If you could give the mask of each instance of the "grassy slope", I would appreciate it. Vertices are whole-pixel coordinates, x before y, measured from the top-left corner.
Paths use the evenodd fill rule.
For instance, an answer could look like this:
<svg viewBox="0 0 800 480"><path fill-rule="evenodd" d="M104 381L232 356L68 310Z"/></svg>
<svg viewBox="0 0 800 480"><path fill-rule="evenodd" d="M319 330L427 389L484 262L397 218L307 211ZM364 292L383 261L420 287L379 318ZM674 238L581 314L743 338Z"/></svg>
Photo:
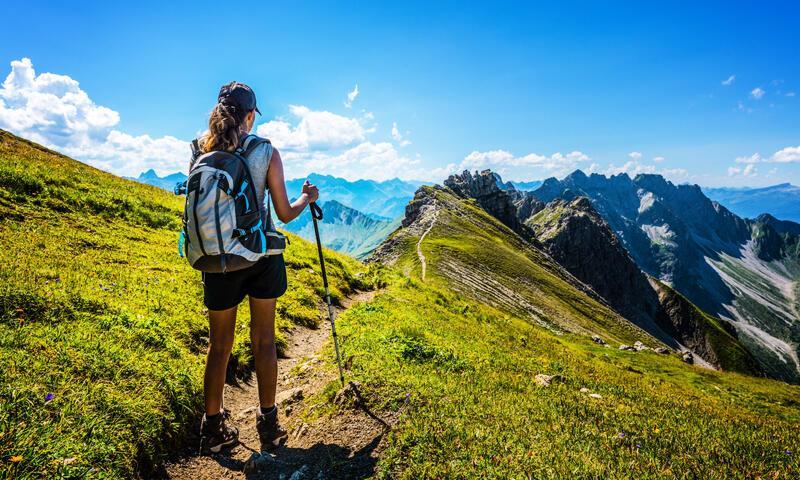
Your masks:
<svg viewBox="0 0 800 480"><path fill-rule="evenodd" d="M183 200L163 191L106 174L0 131L0 373L0 477L75 477L130 476L137 470L146 471L163 458L171 444L180 441L202 400L201 379L207 331L199 273L177 256L176 236ZM289 291L279 304L279 345L285 345L284 331L293 324L313 325L318 322L321 287L314 246L294 236L285 258L289 269ZM334 295L338 297L368 280L355 277L365 267L346 257L328 251L329 267ZM249 362L247 307L241 310L234 355L241 370ZM54 393L54 400L45 403L46 394Z"/></svg>
<svg viewBox="0 0 800 480"><path fill-rule="evenodd" d="M731 478L744 477L795 478L800 472L796 454L800 441L796 426L800 419L799 387L733 373L723 373L686 365L674 356L627 352L594 344L583 334L557 334L524 318L473 301L474 290L458 294L448 288L449 279L436 275L437 264L462 248L471 254L491 252L495 257L484 268L501 268L500 276L536 275L542 289L525 295L571 324L605 332L608 337L630 341L633 334L607 315L604 307L558 282L547 267L537 270L534 259L545 264L548 260L509 252L515 248L499 235L506 230L467 205L447 204L422 246L428 265L428 282L417 279L416 238L405 229L394 235L402 254L396 263L412 277L397 276L388 290L370 303L348 310L339 319L344 357L353 357L351 376L362 382L362 389L376 405L401 414L380 465L383 478ZM536 386L534 378L538 373L562 376L562 380L547 387ZM600 312L605 318L599 325L581 312ZM602 396L592 399L582 387ZM574 301L584 304L578 309L568 304ZM439 196L440 206L450 200Z"/></svg>
<svg viewBox="0 0 800 480"><path fill-rule="evenodd" d="M651 277L651 283L655 288L663 305L675 307L679 304L684 306L690 311L691 321L700 330L715 354L720 368L725 371L734 371L754 375L758 374L757 367L758 363L752 355L740 342L737 338L731 335L722 325L720 319L707 314L671 287Z"/></svg>
<svg viewBox="0 0 800 480"><path fill-rule="evenodd" d="M519 295L528 307L525 311L516 308L513 304L499 305L506 313L576 332L588 334L596 333L611 341L631 344L638 339L653 346L657 341L607 307L590 298L576 287L579 282L549 257L525 243L509 229L470 201L464 201L445 190L428 189L441 207L439 217L423 243L423 251L428 263L428 277L442 287L455 288L479 300L493 303L484 293L465 282L482 275ZM419 273L419 263L415 248L418 238L408 239L415 249L407 249L397 262L406 272ZM470 275L458 275L460 269L467 271Z"/></svg>

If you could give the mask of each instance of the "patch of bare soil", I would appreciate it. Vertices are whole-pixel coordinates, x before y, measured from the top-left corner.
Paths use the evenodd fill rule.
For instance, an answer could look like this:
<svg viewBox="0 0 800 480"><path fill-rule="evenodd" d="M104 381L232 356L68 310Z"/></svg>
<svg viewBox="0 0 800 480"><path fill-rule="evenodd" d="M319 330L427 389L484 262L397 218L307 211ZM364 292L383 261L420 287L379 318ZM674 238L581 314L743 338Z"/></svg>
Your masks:
<svg viewBox="0 0 800 480"><path fill-rule="evenodd" d="M325 387L337 375L319 368L322 361L319 357L323 345L330 340L330 325L326 317L318 329L296 328L292 334L286 358L278 359L278 391L276 400L281 422L290 431L287 443L268 454L262 452L255 426L255 417L258 404L257 386L255 376L236 385L226 385L224 406L232 413L229 422L239 430L240 444L230 450L209 456L197 456L199 438L192 438L181 458L165 467L164 478L180 480L241 479L359 479L371 477L374 473L382 441L396 417L384 414L378 419L367 410L353 407L350 401L332 417L322 414L318 420L306 423L298 413L306 410L305 400ZM361 292L345 300L344 307L371 300L377 292ZM199 430L199 420L194 431Z"/></svg>

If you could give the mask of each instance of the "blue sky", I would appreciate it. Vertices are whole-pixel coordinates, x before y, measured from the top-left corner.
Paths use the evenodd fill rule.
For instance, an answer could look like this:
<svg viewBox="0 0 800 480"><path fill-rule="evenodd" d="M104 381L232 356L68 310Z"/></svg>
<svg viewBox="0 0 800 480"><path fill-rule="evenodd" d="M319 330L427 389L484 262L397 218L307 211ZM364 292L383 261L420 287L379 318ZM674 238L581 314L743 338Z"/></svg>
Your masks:
<svg viewBox="0 0 800 480"><path fill-rule="evenodd" d="M1 8L19 21L5 22L0 35L0 79L15 72L0 90L0 126L116 173L133 174L149 166L164 174L185 167L184 142L203 130L219 85L234 79L250 84L256 91L263 114L258 132L269 136L283 152L290 175L299 177L313 171L353 178L415 178L440 181L451 169L491 167L513 181L561 176L575 168L605 173L662 172L674 181L710 185L764 185L789 181L800 185L800 8L789 2L618 3L508 2L465 6L463 2L403 2L399 4L311 2L241 2L224 7L210 3L144 2L124 6L115 2L64 2L60 4L9 2ZM346 96L358 85L358 92L348 109Z"/></svg>

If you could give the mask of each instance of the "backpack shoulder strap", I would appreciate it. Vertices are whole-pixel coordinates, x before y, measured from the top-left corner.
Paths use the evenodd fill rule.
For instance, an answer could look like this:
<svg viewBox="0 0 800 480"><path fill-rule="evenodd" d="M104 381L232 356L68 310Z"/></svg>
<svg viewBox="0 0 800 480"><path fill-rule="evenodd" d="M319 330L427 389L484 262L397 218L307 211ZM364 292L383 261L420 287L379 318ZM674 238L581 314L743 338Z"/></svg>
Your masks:
<svg viewBox="0 0 800 480"><path fill-rule="evenodd" d="M235 151L240 155L247 157L259 146L266 143L271 146L271 142L267 139L262 138L255 135L249 134L242 141L241 146Z"/></svg>

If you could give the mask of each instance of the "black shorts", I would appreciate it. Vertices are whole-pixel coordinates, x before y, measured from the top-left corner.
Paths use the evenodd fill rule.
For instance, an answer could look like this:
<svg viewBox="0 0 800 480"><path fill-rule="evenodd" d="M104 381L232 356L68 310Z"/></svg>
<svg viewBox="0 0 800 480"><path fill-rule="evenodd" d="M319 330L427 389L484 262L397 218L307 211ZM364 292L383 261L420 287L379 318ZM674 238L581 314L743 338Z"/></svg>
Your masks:
<svg viewBox="0 0 800 480"><path fill-rule="evenodd" d="M263 257L255 264L247 268L233 272L221 273L203 273L204 295L204 303L209 310L225 310L236 306L248 295L252 298L264 299L277 298L283 295L287 288L287 278L283 254Z"/></svg>

